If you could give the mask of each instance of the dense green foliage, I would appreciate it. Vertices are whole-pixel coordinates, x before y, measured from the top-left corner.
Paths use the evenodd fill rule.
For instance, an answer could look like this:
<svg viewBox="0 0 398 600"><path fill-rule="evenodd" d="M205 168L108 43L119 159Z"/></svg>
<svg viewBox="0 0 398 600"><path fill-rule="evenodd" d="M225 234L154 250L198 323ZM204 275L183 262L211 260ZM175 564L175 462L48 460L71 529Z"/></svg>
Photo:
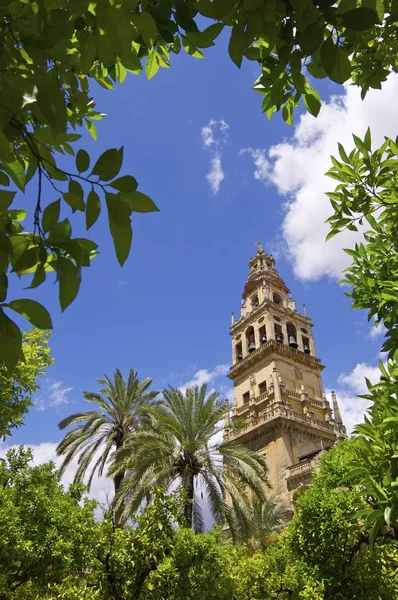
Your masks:
<svg viewBox="0 0 398 600"><path fill-rule="evenodd" d="M243 0L168 0L161 3L133 0L4 0L0 6L0 36L2 51L0 57L0 245L0 356L11 370L21 354L21 333L4 309L19 312L39 328L52 328L51 316L42 305L28 298L8 299L8 279L10 271L19 275L33 274L30 288L40 286L52 272L58 284L62 311L74 300L79 290L83 268L89 267L98 245L90 238L73 238L69 211L82 213L87 229L94 226L105 204L117 259L121 265L127 260L132 240L131 216L134 211L147 212L158 210L153 201L137 189L137 182L132 175L119 176L122 169L123 149L108 149L95 161L79 144L82 126L96 139L95 121L105 116L96 109L90 86L94 82L108 89L123 81L128 73L141 73L143 69L150 80L160 67L170 68L172 54L178 54L182 48L193 57L201 58L224 28L229 36L228 52L235 64L240 68L243 58L257 63L261 74L253 88L263 96L262 110L269 116L280 109L287 123L292 123L293 112L302 98L308 111L317 116L321 106L319 95L309 82L308 74L341 83L350 79L361 88L363 97L369 88L380 88L388 73L396 70L396 46L398 7L396 0L318 0ZM21 224L29 212L15 198L17 190L24 192L29 183L36 201L29 214L34 231L25 231ZM60 167L59 154L73 157L70 166Z"/></svg>
<svg viewBox="0 0 398 600"><path fill-rule="evenodd" d="M10 373L4 364L0 362L0 440L6 436L11 434L11 430L21 424L24 416L31 404L31 396L38 388L37 379L53 361L50 355L50 349L48 345L49 336L47 332L36 329L23 332L22 341L23 358L20 358L14 370Z"/></svg>
<svg viewBox="0 0 398 600"><path fill-rule="evenodd" d="M187 524L197 532L203 531L204 523L200 502L204 494L208 501L214 519L221 524L227 521L232 533L236 519L243 522L250 518L251 501L250 494L264 502L266 495L266 467L264 459L244 446L223 439L224 421L230 409L228 401L221 400L217 392L207 393L207 385L188 387L185 392L172 388L163 391L163 400L142 409L144 417L143 426L132 432L121 449L117 451L110 472L114 476L126 473L120 489L119 503L124 504L127 514L137 511L143 500L151 497L153 485L158 485L168 489L177 482L184 490L186 499L184 511Z"/></svg>
<svg viewBox="0 0 398 600"><path fill-rule="evenodd" d="M346 228L356 230L361 225L365 231L363 242L346 251L352 258L352 265L347 269L344 282L353 287L348 294L353 299L353 308L367 309L369 320L373 317L379 325L384 324L386 331L382 350L388 353L387 365L380 363L381 379L375 386L368 383L369 393L362 396L373 403L365 423L357 426L356 431L360 439L360 454L353 464L351 474L360 487L361 495L366 498L369 509L365 510L367 523L374 523L372 539L386 527L394 537L398 537L398 361L398 150L397 141L387 138L380 148L372 149L371 134L368 129L363 141L354 135L355 148L349 154L339 145L340 160L333 158L333 167L328 174L340 182L335 191L329 194L335 212L329 219L332 236Z"/></svg>
<svg viewBox="0 0 398 600"><path fill-rule="evenodd" d="M77 577L82 575L90 562L93 550L95 523L93 513L94 501L82 500L83 487L78 485L71 486L68 492L64 491L53 464L49 463L39 466L30 466L31 456L30 450L9 450L6 460L0 463L0 599L8 600L26 592L28 598L39 598L44 590L70 576Z"/></svg>
<svg viewBox="0 0 398 600"><path fill-rule="evenodd" d="M67 492L63 491L52 465L28 467L29 454L11 451L6 464L0 466L1 497L0 556L4 571L0 576L0 600L54 600L61 598L72 600L203 600L326 600L390 600L398 595L398 546L391 538L379 539L373 548L369 543L369 528L364 527L356 512L358 505L365 505L353 486L339 487L359 451L360 442L350 440L325 453L312 487L298 499L296 515L290 525L263 548L256 550L244 544L233 544L219 527L208 533L196 534L187 526L184 512L185 494L179 492L169 495L159 488L153 490L152 501L133 522L117 528L108 516L98 523L94 523L92 502L81 503L81 488L75 484ZM13 485L4 486L5 480Z"/></svg>

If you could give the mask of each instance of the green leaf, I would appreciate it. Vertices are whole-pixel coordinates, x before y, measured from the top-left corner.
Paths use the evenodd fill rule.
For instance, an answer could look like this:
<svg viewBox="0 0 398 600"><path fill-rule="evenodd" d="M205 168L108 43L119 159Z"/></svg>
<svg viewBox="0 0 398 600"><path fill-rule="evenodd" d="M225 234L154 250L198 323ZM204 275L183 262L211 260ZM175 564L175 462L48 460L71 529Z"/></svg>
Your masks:
<svg viewBox="0 0 398 600"><path fill-rule="evenodd" d="M104 181L108 181L113 178L117 176L120 170L123 160L123 146L119 149L109 149L104 152L97 160L91 173L91 175L98 175L100 179Z"/></svg>
<svg viewBox="0 0 398 600"><path fill-rule="evenodd" d="M337 49L333 42L332 37L328 37L322 45L320 53L322 65L326 72L329 78L333 72L336 63L337 53Z"/></svg>
<svg viewBox="0 0 398 600"><path fill-rule="evenodd" d="M144 213L149 212L159 211L158 207L155 204L149 197L141 192L136 191L131 193L127 193L121 192L120 196L123 201L130 207L132 211L136 212L140 212Z"/></svg>
<svg viewBox="0 0 398 600"><path fill-rule="evenodd" d="M146 62L145 66L145 70L148 80L150 80L156 74L159 69L159 64L157 58L156 53L152 50L149 55Z"/></svg>
<svg viewBox="0 0 398 600"><path fill-rule="evenodd" d="M68 219L65 219L60 222L55 224L51 229L48 236L48 241L52 244L62 244L68 242L70 239L72 231L70 223Z"/></svg>
<svg viewBox="0 0 398 600"><path fill-rule="evenodd" d="M42 216L42 228L44 232L50 231L58 221L60 213L60 199L51 203L44 209Z"/></svg>
<svg viewBox="0 0 398 600"><path fill-rule="evenodd" d="M320 25L319 21L315 22L306 27L303 32L299 34L298 39L300 45L303 51L307 55L312 55L318 48L323 41L324 31L324 27Z"/></svg>
<svg viewBox="0 0 398 600"><path fill-rule="evenodd" d="M326 71L323 66L313 61L307 67L308 70L310 74L314 77L318 79L322 79L326 77L327 77L327 75Z"/></svg>
<svg viewBox="0 0 398 600"><path fill-rule="evenodd" d="M21 222L26 218L27 214L28 214L26 210L22 209L13 209L8 211L8 214L12 221Z"/></svg>
<svg viewBox="0 0 398 600"><path fill-rule="evenodd" d="M314 88L309 87L305 89L304 98L304 103L306 108L312 115L316 117L319 113L321 106L321 101L318 93Z"/></svg>
<svg viewBox="0 0 398 600"><path fill-rule="evenodd" d="M144 39L147 45L153 45L156 39L157 35L157 27L155 22L153 18L149 12L143 10L140 14L136 22L136 25L140 33Z"/></svg>
<svg viewBox="0 0 398 600"><path fill-rule="evenodd" d="M90 158L87 152L83 149L79 149L76 156L76 167L79 173L85 172L89 168L90 162Z"/></svg>
<svg viewBox="0 0 398 600"><path fill-rule="evenodd" d="M364 139L364 144L366 149L370 152L371 150L371 134L370 127L368 127Z"/></svg>
<svg viewBox="0 0 398 600"><path fill-rule="evenodd" d="M13 263L13 271L20 275L30 271L39 261L38 256L38 252L36 247L32 247L24 251Z"/></svg>
<svg viewBox="0 0 398 600"><path fill-rule="evenodd" d="M23 168L21 164L17 159L11 162L6 162L2 160L1 167L10 176L13 181L23 193L25 189L25 173Z"/></svg>
<svg viewBox="0 0 398 600"><path fill-rule="evenodd" d="M283 108L282 113L283 118L285 122L289 125L293 125L293 114L292 105L289 101Z"/></svg>
<svg viewBox="0 0 398 600"><path fill-rule="evenodd" d="M0 211L4 211L8 209L12 202L16 193L12 191L0 190Z"/></svg>
<svg viewBox="0 0 398 600"><path fill-rule="evenodd" d="M339 143L338 142L338 147L340 156L343 161L348 164L351 164L351 162L348 156L345 151L344 147Z"/></svg>
<svg viewBox="0 0 398 600"><path fill-rule="evenodd" d="M101 210L101 204L100 199L97 193L93 189L89 193L87 200L86 213L86 229L88 230L97 220L100 214Z"/></svg>
<svg viewBox="0 0 398 600"><path fill-rule="evenodd" d="M6 315L2 309L0 309L0 357L4 362L8 370L12 372L22 355L22 336L20 331L16 324Z"/></svg>
<svg viewBox="0 0 398 600"><path fill-rule="evenodd" d="M85 205L83 197L84 194L82 186L77 181L70 179L69 184L69 192L62 194L65 201L72 209L74 213L77 210L84 212L85 208Z"/></svg>
<svg viewBox="0 0 398 600"><path fill-rule="evenodd" d="M214 23L208 27L202 32L195 34L195 38L197 42L197 47L206 47L211 44L218 37L222 31L225 26L221 23ZM259 1L262 2L262 0Z"/></svg>
<svg viewBox="0 0 398 600"><path fill-rule="evenodd" d="M332 72L330 78L337 83L342 84L350 78L351 74L351 65L350 61L346 52L341 46L336 49L336 55L335 64Z"/></svg>
<svg viewBox="0 0 398 600"><path fill-rule="evenodd" d="M236 65L239 69L241 66L243 54L242 49L242 44L243 32L242 28L238 26L233 26L231 34L228 49L229 55L232 60Z"/></svg>
<svg viewBox="0 0 398 600"><path fill-rule="evenodd" d="M67 117L65 97L63 89L55 77L55 71L51 68L37 83L38 90L37 99L37 104L43 118L43 121L56 131L62 131L66 130Z"/></svg>
<svg viewBox="0 0 398 600"><path fill-rule="evenodd" d="M117 259L120 265L123 266L129 254L132 241L132 231L129 207L122 201L118 195L106 193L106 200L108 211L109 228L113 239Z"/></svg>
<svg viewBox="0 0 398 600"><path fill-rule="evenodd" d="M133 176L127 175L128 176L123 176L115 180L108 185L113 188L120 191L125 192L133 192L137 189L138 184L136 180Z"/></svg>
<svg viewBox="0 0 398 600"><path fill-rule="evenodd" d="M369 543L371 547L372 547L378 535L384 524L384 515L377 519L372 529L371 533L369 537Z"/></svg>
<svg viewBox="0 0 398 600"><path fill-rule="evenodd" d="M24 317L36 327L40 329L52 329L52 320L46 308L36 301L29 299L17 299L8 303L7 307L20 314Z"/></svg>
<svg viewBox="0 0 398 600"><path fill-rule="evenodd" d="M349 11L341 15L343 24L346 28L359 32L364 31L374 26L378 21L378 17L377 13L373 10L369 8L364 7L360 7Z"/></svg>
<svg viewBox="0 0 398 600"><path fill-rule="evenodd" d="M87 73L91 68L96 58L98 49L97 46L97 39L95 33L90 33L84 38L82 40L80 44L80 69L83 74Z"/></svg>
<svg viewBox="0 0 398 600"><path fill-rule="evenodd" d="M97 130L95 125L94 122L88 119L86 119L85 122L86 127L88 131L92 137L96 142L97 139Z"/></svg>
<svg viewBox="0 0 398 600"><path fill-rule="evenodd" d="M39 263L37 266L36 270L32 279L30 286L28 286L24 289L32 289L37 287L42 284L45 280L46 278L46 274L45 269L43 265Z"/></svg>
<svg viewBox="0 0 398 600"><path fill-rule="evenodd" d="M64 311L75 299L78 293L81 282L81 274L79 269L70 260L63 258L58 261L57 271L59 279L59 299L62 311Z"/></svg>

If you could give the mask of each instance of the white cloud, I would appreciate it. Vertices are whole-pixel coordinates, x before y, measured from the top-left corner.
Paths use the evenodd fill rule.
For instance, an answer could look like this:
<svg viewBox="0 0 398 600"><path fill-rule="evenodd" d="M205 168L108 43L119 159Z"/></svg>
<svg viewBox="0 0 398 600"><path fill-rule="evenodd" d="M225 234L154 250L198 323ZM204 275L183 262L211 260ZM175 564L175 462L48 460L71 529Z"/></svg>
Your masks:
<svg viewBox="0 0 398 600"><path fill-rule="evenodd" d="M370 403L362 398L358 398L357 395L366 394L368 390L366 384L365 378L369 379L373 384L377 383L380 378L380 372L379 368L365 363L358 363L350 373L342 373L338 379L338 385L336 392L338 402L342 416L343 422L347 429L348 433L351 433L355 425L363 421L366 410L370 407ZM331 390L325 390L327 397L332 406L331 394Z"/></svg>
<svg viewBox="0 0 398 600"><path fill-rule="evenodd" d="M387 330L383 323L382 323L377 326L375 325L372 326L369 332L368 337L373 340L380 337L384 337L387 331Z"/></svg>
<svg viewBox="0 0 398 600"><path fill-rule="evenodd" d="M129 285L129 281L127 280L119 280L118 283L119 286L124 287L128 285Z"/></svg>
<svg viewBox="0 0 398 600"><path fill-rule="evenodd" d="M196 372L192 378L192 379L187 382L179 387L180 391L185 391L189 387L195 386L199 386L213 382L217 378L221 376L225 376L229 370L229 365L225 364L216 366L212 371L205 369L201 369Z"/></svg>
<svg viewBox="0 0 398 600"><path fill-rule="evenodd" d="M239 155L249 154L253 159L255 167L254 176L255 179L265 182L269 181L272 169L271 163L267 160L266 155L266 151L263 149L254 149L249 147L249 148L242 149L239 151Z"/></svg>
<svg viewBox="0 0 398 600"><path fill-rule="evenodd" d="M109 478L103 477L94 477L88 497L96 500L100 505L96 511L97 518L101 518L102 512L101 506L108 509L113 498L113 482ZM39 465L46 462L53 461L57 467L60 467L63 459L57 456L56 451L57 444L50 442L44 442L36 445L28 445L32 449L33 457L33 465ZM66 489L73 481L74 476L77 469L77 457L70 464L61 478L62 483ZM0 444L0 457L4 457L7 451L15 446ZM95 456L92 464L95 465Z"/></svg>
<svg viewBox="0 0 398 600"><path fill-rule="evenodd" d="M201 128L201 137L205 148L211 151L212 154L209 173L205 176L211 188L213 194L217 194L221 184L225 177L224 171L222 165L222 157L221 150L227 142L229 131L229 125L223 120L218 121L211 119L207 125Z"/></svg>
<svg viewBox="0 0 398 600"><path fill-rule="evenodd" d="M208 148L213 146L220 147L224 146L226 144L230 128L226 121L221 119L220 121L215 120L211 119L208 124L201 129L201 135L204 146Z"/></svg>
<svg viewBox="0 0 398 600"><path fill-rule="evenodd" d="M282 226L282 232L296 276L302 280L315 280L325 275L338 279L350 262L350 258L343 252L343 248L350 247L361 234L345 231L326 243L325 238L328 232L328 225L324 223L333 210L325 193L334 190L336 182L323 174L331 167L330 155L338 156L337 142L341 142L348 151L353 147L352 133L362 137L369 125L371 129L374 148L382 143L385 135L390 136L398 129L398 113L396 109L396 99L398 92L398 75L391 75L381 91L370 90L364 101L360 100L360 89L346 84L343 95L331 97L329 101L324 103L317 119L307 113L301 116L293 131L292 139L271 147L267 153L262 149L248 149L255 163L255 178L275 184L280 194L287 197L286 211Z"/></svg>
<svg viewBox="0 0 398 600"><path fill-rule="evenodd" d="M37 410L44 410L49 407L56 408L63 404L68 404L69 402L68 394L73 391L73 387L64 387L62 381L56 381L49 379L45 379L40 391L35 396L34 401L34 405Z"/></svg>
<svg viewBox="0 0 398 600"><path fill-rule="evenodd" d="M374 367L365 363L358 363L350 373L342 373L338 379L339 384L349 388L357 394L365 394L368 390L366 384L365 378L369 379L372 383L376 383L380 378L380 370L378 367Z"/></svg>
<svg viewBox="0 0 398 600"><path fill-rule="evenodd" d="M209 172L206 176L206 178L209 183L212 190L213 194L217 194L219 190L221 183L225 177L221 162L221 157L219 153L212 157L211 162L211 168Z"/></svg>

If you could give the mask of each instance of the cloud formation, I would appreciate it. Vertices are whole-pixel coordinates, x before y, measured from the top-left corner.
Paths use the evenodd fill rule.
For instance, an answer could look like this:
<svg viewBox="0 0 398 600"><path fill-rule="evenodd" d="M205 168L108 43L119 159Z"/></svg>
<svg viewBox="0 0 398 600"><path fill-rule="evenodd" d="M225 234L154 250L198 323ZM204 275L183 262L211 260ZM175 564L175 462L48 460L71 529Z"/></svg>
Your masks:
<svg viewBox="0 0 398 600"><path fill-rule="evenodd" d="M348 152L353 148L352 133L362 137L369 125L372 131L373 147L379 146L385 138L398 128L398 113L395 108L398 91L398 75L391 75L381 90L370 90L363 102L360 97L360 89L346 84L343 95L331 97L329 101L324 103L317 119L307 113L301 116L290 139L267 149L246 149L240 154L249 154L254 162L254 178L267 183L273 183L281 195L286 199L284 219L282 225L282 233L296 276L302 280L316 280L325 275L339 279L342 272L350 263L350 258L344 253L343 248L351 247L361 234L347 231L340 234L326 243L325 238L329 229L325 221L333 211L325 192L334 190L336 182L323 174L331 167L330 155L338 156L337 142L341 142Z"/></svg>
<svg viewBox="0 0 398 600"><path fill-rule="evenodd" d="M202 369L198 370L190 380L178 388L182 391L185 391L189 387L196 386L200 386L204 384L208 384L214 382L214 380L221 376L225 376L229 370L229 365L225 364L216 366L211 372L207 369Z"/></svg>
<svg viewBox="0 0 398 600"><path fill-rule="evenodd" d="M46 378L43 383L39 391L35 396L34 401L34 405L36 409L41 411L47 408L57 408L63 404L67 404L70 402L68 394L73 391L73 387L69 387L63 386L63 381L56 381Z"/></svg>
<svg viewBox="0 0 398 600"><path fill-rule="evenodd" d="M214 195L217 194L221 184L225 177L224 171L222 165L222 155L221 151L227 142L229 131L229 125L223 120L218 121L211 119L208 124L201 129L201 136L204 147L211 151L212 155L210 163L210 170L206 176L206 180L207 180Z"/></svg>
<svg viewBox="0 0 398 600"><path fill-rule="evenodd" d="M382 337L384 337L387 331L387 330L383 323L380 323L377 327L374 324L371 328L369 332L368 337L372 340Z"/></svg>
<svg viewBox="0 0 398 600"><path fill-rule="evenodd" d="M368 393L365 378L369 379L374 384L380 379L380 372L379 368L365 363L358 363L351 372L341 374L338 379L338 386L336 390L337 398L344 423L347 429L348 433L352 433L354 426L359 423L363 422L365 413L370 406L369 402L356 396ZM327 398L332 404L331 397L331 390L325 390Z"/></svg>

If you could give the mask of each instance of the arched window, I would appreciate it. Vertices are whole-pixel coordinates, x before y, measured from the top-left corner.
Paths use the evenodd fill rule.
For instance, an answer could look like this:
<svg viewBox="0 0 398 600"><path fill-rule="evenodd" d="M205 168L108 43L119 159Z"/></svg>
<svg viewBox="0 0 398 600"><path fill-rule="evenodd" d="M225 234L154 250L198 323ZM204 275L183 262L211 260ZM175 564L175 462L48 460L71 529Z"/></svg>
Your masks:
<svg viewBox="0 0 398 600"><path fill-rule="evenodd" d="M240 342L235 345L235 362L241 361L243 357L242 348L242 342Z"/></svg>
<svg viewBox="0 0 398 600"><path fill-rule="evenodd" d="M304 336L302 336L303 349L306 354L311 354L310 342L308 337Z"/></svg>
<svg viewBox="0 0 398 600"><path fill-rule="evenodd" d="M280 325L277 323L275 323L274 326L275 336L275 340L279 343L283 343L283 334L281 325Z"/></svg>
<svg viewBox="0 0 398 600"><path fill-rule="evenodd" d="M259 328L259 333L260 345L265 344L263 343L267 342L266 329L265 325L264 325Z"/></svg>
<svg viewBox="0 0 398 600"><path fill-rule="evenodd" d="M256 308L259 304L259 300L258 293L255 293L251 298L251 304L252 308Z"/></svg>
<svg viewBox="0 0 398 600"><path fill-rule="evenodd" d="M246 331L247 350L250 354L252 352L256 349L255 342L254 329L251 325Z"/></svg>
<svg viewBox="0 0 398 600"><path fill-rule="evenodd" d="M297 333L296 328L292 323L288 322L286 325L287 329L288 341L289 346L292 348L296 349L298 348L297 339Z"/></svg>
<svg viewBox="0 0 398 600"><path fill-rule="evenodd" d="M278 292L274 292L273 295L273 301L275 304L282 305L283 301L282 297Z"/></svg>

